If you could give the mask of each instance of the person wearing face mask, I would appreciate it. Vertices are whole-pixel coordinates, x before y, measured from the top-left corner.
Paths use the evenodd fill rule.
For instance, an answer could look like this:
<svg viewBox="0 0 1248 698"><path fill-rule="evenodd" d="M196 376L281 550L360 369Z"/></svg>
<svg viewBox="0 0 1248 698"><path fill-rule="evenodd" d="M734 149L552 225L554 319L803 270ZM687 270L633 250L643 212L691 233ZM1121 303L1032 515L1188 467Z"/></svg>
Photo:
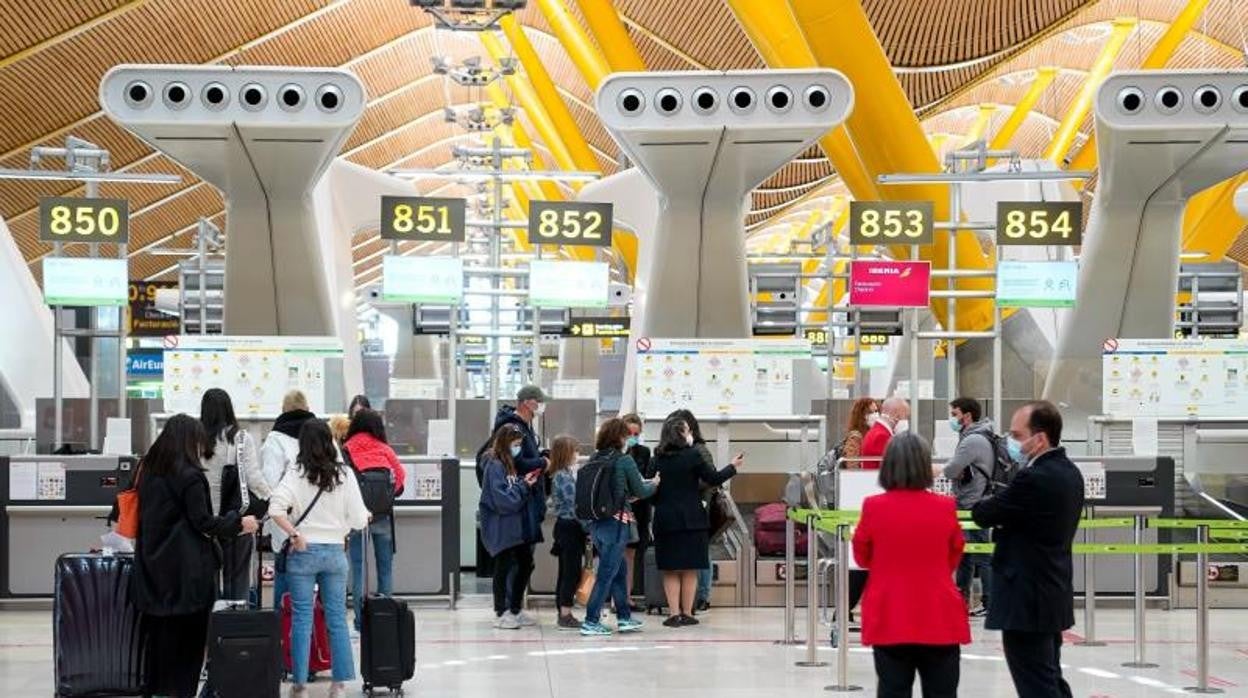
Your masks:
<svg viewBox="0 0 1248 698"><path fill-rule="evenodd" d="M982 406L974 398L960 397L949 403L950 411L949 423L952 430L958 434L958 444L952 457L939 473L951 481L958 510L970 510L991 493L991 477L996 461L996 437L992 421L983 417ZM971 587L974 577L978 572L982 587L981 604L970 611L971 616L980 617L986 614L990 599L991 583L989 556L981 554L968 554L961 557L956 574L957 585L969 607ZM963 531L966 543L990 543L990 531L980 529Z"/></svg>
<svg viewBox="0 0 1248 698"><path fill-rule="evenodd" d="M625 561L627 569L627 586L629 599L633 597L634 586L641 575L637 562L645 559L645 553L652 543L651 525L652 509L650 500L643 499L633 502L633 511L637 532L636 541L628 544L625 551ZM628 428L629 436L625 453L633 458L643 479L653 479L655 471L653 467L651 450L642 443L643 422L638 414L627 414L621 418ZM631 610L639 613L642 609L634 605Z"/></svg>
<svg viewBox="0 0 1248 698"><path fill-rule="evenodd" d="M687 422L680 419L669 419L664 425L654 464L662 482L654 499L654 524L657 565L663 576L664 589L671 615L663 624L668 627L681 627L700 623L693 617L698 570L709 568L709 517L699 494L702 485L718 487L735 475L744 458L740 454L726 467L716 470L706 462L695 447L695 438Z"/></svg>
<svg viewBox="0 0 1248 698"><path fill-rule="evenodd" d="M865 436L879 419L879 406L875 399L870 397L864 397L856 399L851 407L845 435L840 443L833 448L825 458L831 460L826 465L834 468L841 459L847 459L843 466L847 469L860 469L861 463L857 460L861 455L863 440Z"/></svg>
<svg viewBox="0 0 1248 698"><path fill-rule="evenodd" d="M863 469L878 469L889 442L894 434L909 430L909 405L903 398L892 397L885 400L881 406L880 416L868 431L863 439L861 454Z"/></svg>
<svg viewBox="0 0 1248 698"><path fill-rule="evenodd" d="M1001 631L1007 663L1020 698L1071 697L1071 689L1062 676L1060 657L1063 632L1074 625L1072 545L1084 504L1083 477L1060 446L1062 419L1057 407L1045 400L1025 404L1012 416L1007 449L1022 468L1008 487L976 504L971 512L977 526L994 529L995 550L992 557L993 591L985 627Z"/></svg>
<svg viewBox="0 0 1248 698"><path fill-rule="evenodd" d="M494 557L493 596L496 628L508 630L534 625L536 621L523 612L523 601L533 567L533 548L527 541L529 525L526 514L530 500L537 495L541 471L531 471L527 474L520 474L517 464L522 452L523 431L514 424L504 424L496 431L486 458L479 512L482 540L488 552Z"/></svg>

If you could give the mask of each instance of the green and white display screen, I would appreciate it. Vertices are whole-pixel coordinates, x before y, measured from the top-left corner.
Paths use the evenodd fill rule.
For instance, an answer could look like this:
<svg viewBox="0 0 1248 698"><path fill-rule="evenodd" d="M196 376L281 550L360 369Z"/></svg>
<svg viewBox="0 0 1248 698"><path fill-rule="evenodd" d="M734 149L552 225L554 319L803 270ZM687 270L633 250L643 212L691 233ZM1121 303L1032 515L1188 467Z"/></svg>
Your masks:
<svg viewBox="0 0 1248 698"><path fill-rule="evenodd" d="M609 300L609 264L597 262L584 262L531 260L530 265L530 303L541 307L606 308Z"/></svg>
<svg viewBox="0 0 1248 698"><path fill-rule="evenodd" d="M1078 269L1076 261L1001 261L998 266L997 281L997 305L1001 307L1030 307L1069 308L1075 306Z"/></svg>
<svg viewBox="0 0 1248 698"><path fill-rule="evenodd" d="M118 259L60 257L45 257L43 261L43 285L45 302L51 306L122 306L128 303L128 283L127 260Z"/></svg>
<svg viewBox="0 0 1248 698"><path fill-rule="evenodd" d="M390 256L383 258L383 273L382 296L385 301L446 304L459 303L463 295L464 280L462 259L453 257Z"/></svg>

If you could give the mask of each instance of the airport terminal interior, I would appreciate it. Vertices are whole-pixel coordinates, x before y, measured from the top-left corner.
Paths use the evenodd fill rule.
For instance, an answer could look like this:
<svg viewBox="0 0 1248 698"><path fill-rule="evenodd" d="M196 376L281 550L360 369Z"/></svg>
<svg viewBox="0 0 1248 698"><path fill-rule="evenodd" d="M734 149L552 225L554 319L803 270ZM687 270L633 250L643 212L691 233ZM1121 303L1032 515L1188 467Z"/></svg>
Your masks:
<svg viewBox="0 0 1248 698"><path fill-rule="evenodd" d="M1248 697L1248 335L1242 335L1248 262L1248 1L1205 0L0 0L0 696L140 695L262 698L400 693L412 696L911 696L928 696L1132 698L1206 693Z"/></svg>

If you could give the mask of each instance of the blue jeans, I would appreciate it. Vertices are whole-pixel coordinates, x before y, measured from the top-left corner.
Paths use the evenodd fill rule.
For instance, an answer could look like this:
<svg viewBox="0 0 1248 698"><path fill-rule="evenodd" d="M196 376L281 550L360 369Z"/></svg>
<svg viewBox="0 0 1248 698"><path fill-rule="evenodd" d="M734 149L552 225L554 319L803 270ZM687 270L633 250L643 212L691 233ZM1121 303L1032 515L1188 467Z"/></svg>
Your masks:
<svg viewBox="0 0 1248 698"><path fill-rule="evenodd" d="M969 602L973 579L977 572L981 581L982 590L981 601L986 608L990 600L991 584L991 556L983 554L964 554L960 560L955 575L956 583L965 601ZM963 535L966 543L991 543L991 532L987 530L964 530Z"/></svg>
<svg viewBox="0 0 1248 698"><path fill-rule="evenodd" d="M306 552L290 552L287 563L287 575L293 610L291 636L292 670L292 682L300 686L307 682L313 620L315 587L319 586L330 643L333 682L345 682L355 679L353 649L346 621L346 585L348 570L347 558L340 544L309 544Z"/></svg>
<svg viewBox="0 0 1248 698"><path fill-rule="evenodd" d="M713 578L713 570L714 560L707 568L697 570L697 589L695 599L697 601L704 601L709 603Z"/></svg>
<svg viewBox="0 0 1248 698"><path fill-rule="evenodd" d="M280 573L275 570L273 581L273 606L274 610L281 611L282 604L281 602L283 597L289 590L288 575L285 573Z"/></svg>
<svg viewBox="0 0 1248 698"><path fill-rule="evenodd" d="M631 609L627 591L627 568L624 561L624 552L629 540L629 526L615 519L602 520L591 523L591 534L594 546L598 552L599 560L595 583L586 607L586 622L593 623L599 622L602 607L608 596L613 600L618 620L630 619Z"/></svg>
<svg viewBox="0 0 1248 698"><path fill-rule="evenodd" d="M369 526L369 538L371 539L377 573L377 585L373 592L387 595L392 593L392 575L394 551L390 516L376 518ZM354 530L348 537L351 567L352 593L355 613L354 626L357 631L361 630L362 617L363 611L365 570L363 565L364 561L363 532Z"/></svg>

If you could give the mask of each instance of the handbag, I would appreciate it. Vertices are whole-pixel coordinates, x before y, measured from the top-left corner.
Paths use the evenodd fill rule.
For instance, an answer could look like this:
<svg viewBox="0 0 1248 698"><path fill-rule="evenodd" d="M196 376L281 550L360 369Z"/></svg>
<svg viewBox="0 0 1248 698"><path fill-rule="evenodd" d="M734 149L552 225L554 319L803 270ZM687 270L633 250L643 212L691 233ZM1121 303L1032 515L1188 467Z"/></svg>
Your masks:
<svg viewBox="0 0 1248 698"><path fill-rule="evenodd" d="M292 544L289 536L283 543L280 550L276 555L274 561L274 569L276 573L285 573L287 566L287 560ZM318 490L312 501L296 521L294 527L297 529L302 523L315 506L324 490Z"/></svg>
<svg viewBox="0 0 1248 698"><path fill-rule="evenodd" d="M596 582L596 572L593 563L592 544L587 544L585 552L585 564L582 570L581 578L578 584L575 594L575 602L582 606L587 606L594 587Z"/></svg>
<svg viewBox="0 0 1248 698"><path fill-rule="evenodd" d="M140 520L139 483L140 470L135 475L131 487L117 493L116 498L117 519L114 530L117 534L130 539L136 539L139 531Z"/></svg>
<svg viewBox="0 0 1248 698"><path fill-rule="evenodd" d="M737 520L728 501L727 495L720 489L716 489L711 493L708 503L708 508L710 539L715 539L725 533L728 528L735 524Z"/></svg>

